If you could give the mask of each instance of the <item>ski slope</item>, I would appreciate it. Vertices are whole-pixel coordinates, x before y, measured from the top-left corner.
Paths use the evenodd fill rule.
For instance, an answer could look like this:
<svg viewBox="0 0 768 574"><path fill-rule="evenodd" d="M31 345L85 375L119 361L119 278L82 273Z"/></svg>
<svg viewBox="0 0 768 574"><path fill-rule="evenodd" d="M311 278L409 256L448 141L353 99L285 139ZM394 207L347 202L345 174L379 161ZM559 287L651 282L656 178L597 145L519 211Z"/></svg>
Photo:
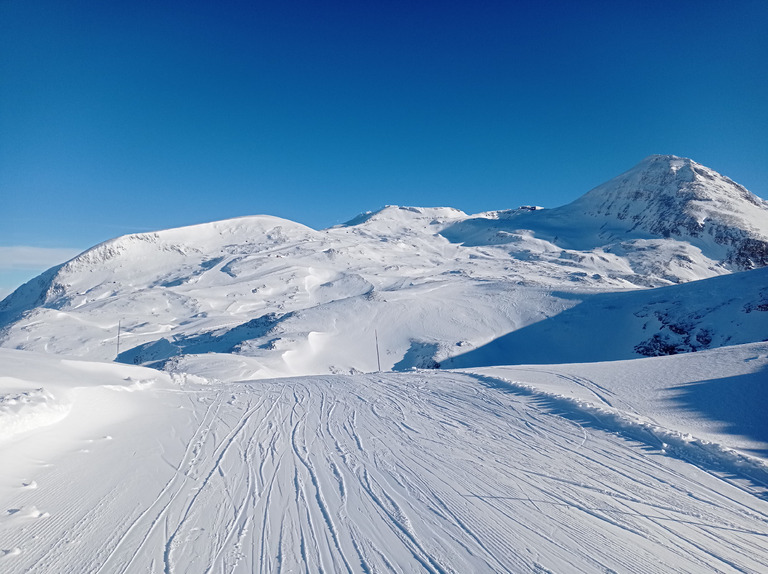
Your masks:
<svg viewBox="0 0 768 574"><path fill-rule="evenodd" d="M388 207L320 232L277 217L256 216L117 238L101 244L23 285L0 303L0 573L151 573L606 572L637 573L768 572L768 203L704 166L673 156L654 156L561 209L523 208L471 216L450 208Z"/></svg>
<svg viewBox="0 0 768 574"><path fill-rule="evenodd" d="M269 380L217 382L124 365L67 360L60 357L0 349L4 370L1 417L14 415L16 434L0 443L0 571L9 573L234 572L760 572L768 569L768 474L765 460L728 449L729 436L711 423L709 438L720 437L720 446L682 434L684 429L641 426L621 414L643 406L629 396L609 418L602 402L585 392L570 398L546 382L546 366L525 368L533 383L504 380L503 373L427 371L317 376ZM768 344L733 348L730 374L759 377L768 366ZM672 384L681 356L639 360L646 368L625 371L638 383L649 376L657 390ZM609 384L589 365L580 366L581 381L610 396ZM686 356L681 368L695 371L691 356L703 371L721 359L715 351ZM64 417L33 417L46 402L65 406ZM19 398L38 389L39 403Z"/></svg>

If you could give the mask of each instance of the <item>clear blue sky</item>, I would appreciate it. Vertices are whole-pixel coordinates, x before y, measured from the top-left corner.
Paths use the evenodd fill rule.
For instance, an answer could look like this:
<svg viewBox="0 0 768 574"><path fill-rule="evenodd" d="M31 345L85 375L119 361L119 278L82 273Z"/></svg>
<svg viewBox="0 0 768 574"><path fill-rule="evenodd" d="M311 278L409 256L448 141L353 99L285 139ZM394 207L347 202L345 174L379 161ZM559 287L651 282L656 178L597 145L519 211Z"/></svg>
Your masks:
<svg viewBox="0 0 768 574"><path fill-rule="evenodd" d="M117 235L259 213L278 215L321 229L386 204L456 207L470 213L534 203L549 207L565 204L655 152L688 156L734 179L762 197L768 196L768 11L767 1L465 1L208 1L0 0L0 248L0 284L17 281L34 270L12 261L16 246L82 249Z"/></svg>

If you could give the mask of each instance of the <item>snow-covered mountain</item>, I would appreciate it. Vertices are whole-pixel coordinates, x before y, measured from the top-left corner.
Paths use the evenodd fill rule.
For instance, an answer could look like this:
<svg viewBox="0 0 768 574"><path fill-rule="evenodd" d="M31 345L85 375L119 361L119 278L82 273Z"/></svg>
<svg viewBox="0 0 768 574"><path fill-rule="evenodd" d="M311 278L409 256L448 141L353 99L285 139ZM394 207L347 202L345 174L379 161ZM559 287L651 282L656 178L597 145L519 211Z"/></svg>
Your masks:
<svg viewBox="0 0 768 574"><path fill-rule="evenodd" d="M569 205L549 210L529 207L470 216L450 208L388 207L321 232L276 217L258 216L128 236L106 242L33 279L0 304L0 428L0 569L3 573L114 572L638 572L765 572L768 565L768 424L765 416L768 379L768 207L745 189L689 160L657 155Z"/></svg>
<svg viewBox="0 0 768 574"><path fill-rule="evenodd" d="M319 231L275 217L255 216L151 233L129 235L105 242L30 281L0 303L1 342L4 347L77 355L84 358L127 362L196 370L210 363L212 352L238 376L247 378L316 373L364 371L432 366L456 357L450 364L467 364L468 358L483 356L482 363L533 362L542 353L555 360L605 360L694 350L768 338L768 321L761 320L766 306L765 277L742 272L768 264L768 204L732 181L692 161L672 156L652 156L622 175L598 187L567 206L548 210L529 207L470 216L451 208L390 207L362 215L345 224ZM704 280L700 287L664 290L665 303L654 303L655 292L622 293L695 281ZM576 346L556 334L566 332L577 341L581 331L609 339L608 344ZM713 294L707 308L685 315L702 292ZM743 317L744 321L713 319L710 309L727 309L720 316ZM523 336L527 346L502 344ZM619 333L616 325L633 324Z"/></svg>
<svg viewBox="0 0 768 574"><path fill-rule="evenodd" d="M649 157L627 172L597 187L568 205L548 210L528 208L493 213L463 221L445 232L449 236L479 244L518 243L522 230L531 230L540 239L548 241L562 248L586 252L598 250L625 257L639 274L662 275L671 281L701 278L700 266L719 269L746 270L768 265L768 203L729 179L689 159L659 155ZM686 273L685 269L699 273L698 277ZM649 252L658 254L657 258L651 257Z"/></svg>
<svg viewBox="0 0 768 574"><path fill-rule="evenodd" d="M571 204L552 212L562 218L584 214L600 223L599 237L619 237L623 234L672 238L686 241L700 248L711 257L720 259L738 269L750 269L768 265L768 203L729 179L688 159L671 156L652 156L628 172L596 188Z"/></svg>

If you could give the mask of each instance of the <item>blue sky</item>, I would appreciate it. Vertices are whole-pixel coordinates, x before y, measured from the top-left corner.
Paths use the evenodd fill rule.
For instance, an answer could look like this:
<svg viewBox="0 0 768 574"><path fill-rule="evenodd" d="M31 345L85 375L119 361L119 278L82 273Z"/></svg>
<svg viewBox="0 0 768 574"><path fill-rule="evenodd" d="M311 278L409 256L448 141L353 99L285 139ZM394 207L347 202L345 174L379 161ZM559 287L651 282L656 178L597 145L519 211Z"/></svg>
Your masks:
<svg viewBox="0 0 768 574"><path fill-rule="evenodd" d="M216 2L62 0L2 0L0 14L0 294L70 254L117 235L266 212L322 229L387 204L429 206L446 205L473 212L535 204L551 207L566 203L656 152L690 157L732 178L764 198L768 192L768 1L755 1L457 2L408 1Z"/></svg>

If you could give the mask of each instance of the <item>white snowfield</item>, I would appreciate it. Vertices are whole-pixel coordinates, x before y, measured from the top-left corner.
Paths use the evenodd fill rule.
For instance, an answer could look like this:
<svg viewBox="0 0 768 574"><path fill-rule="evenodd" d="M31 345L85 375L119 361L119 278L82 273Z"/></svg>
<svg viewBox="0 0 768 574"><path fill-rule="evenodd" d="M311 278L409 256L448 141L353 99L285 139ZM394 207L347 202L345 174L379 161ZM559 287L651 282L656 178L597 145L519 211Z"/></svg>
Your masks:
<svg viewBox="0 0 768 574"><path fill-rule="evenodd" d="M746 430L755 436L730 436L708 411L680 410L682 418L673 417L678 372L729 374L761 387L754 409L765 409L768 343L734 347L723 365L723 350L635 361L636 369L611 364L501 368L496 371L383 373L215 383L128 366L71 361L22 351L0 350L0 359L17 392L49 386L54 396L70 395L69 414L58 420L30 417L28 428L0 446L0 568L1 572L599 572L764 572L768 566L768 472L765 427ZM655 402L665 424L637 414ZM502 375L523 374L535 383L506 382ZM691 420L707 441L684 430ZM634 396L622 393L635 385L647 390Z"/></svg>
<svg viewBox="0 0 768 574"><path fill-rule="evenodd" d="M389 207L321 232L280 218L257 216L117 238L93 248L24 285L0 303L0 573L52 573L411 572L638 572L768 572L768 203L696 162L672 156L654 156L561 209L524 208L469 216L455 209Z"/></svg>

